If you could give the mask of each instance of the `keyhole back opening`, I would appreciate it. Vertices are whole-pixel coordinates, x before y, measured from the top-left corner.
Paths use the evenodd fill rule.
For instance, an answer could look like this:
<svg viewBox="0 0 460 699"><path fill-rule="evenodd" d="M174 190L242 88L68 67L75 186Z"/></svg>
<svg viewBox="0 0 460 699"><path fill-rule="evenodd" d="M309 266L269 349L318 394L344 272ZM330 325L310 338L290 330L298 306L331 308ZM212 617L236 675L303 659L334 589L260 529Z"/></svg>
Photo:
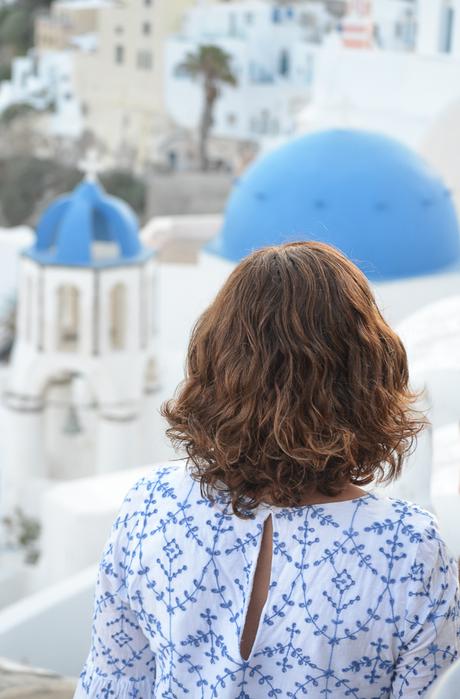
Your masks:
<svg viewBox="0 0 460 699"><path fill-rule="evenodd" d="M267 518L264 523L256 568L253 577L252 587L249 602L246 609L246 613L243 630L240 641L240 653L243 660L247 661L250 657L253 650L261 622L262 614L266 605L271 580L273 549L273 524L271 513Z"/></svg>

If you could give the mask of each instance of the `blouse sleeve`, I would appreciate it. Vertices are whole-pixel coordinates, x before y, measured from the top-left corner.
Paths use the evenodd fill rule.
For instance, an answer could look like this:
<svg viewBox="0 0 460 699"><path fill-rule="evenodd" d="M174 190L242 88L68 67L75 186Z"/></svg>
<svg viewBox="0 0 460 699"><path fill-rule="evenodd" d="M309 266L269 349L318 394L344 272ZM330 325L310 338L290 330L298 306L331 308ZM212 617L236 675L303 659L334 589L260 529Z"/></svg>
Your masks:
<svg viewBox="0 0 460 699"><path fill-rule="evenodd" d="M435 680L458 657L460 649L460 606L458 582L458 565L450 555L434 521L418 547L416 558L407 576L400 581L407 585L408 592L405 617L406 631L393 679L391 699L410 699L424 697Z"/></svg>
<svg viewBox="0 0 460 699"><path fill-rule="evenodd" d="M99 566L96 589L92 629L91 648L84 667L80 676L74 699L103 699L110 697L117 699L151 699L154 695L155 673L155 657L133 611L130 607L126 583L126 575L130 568L130 562L136 555L136 549L139 539L136 534L136 527L141 515L135 504L139 499L137 492L141 485L141 481L127 494L120 512L114 523Z"/></svg>

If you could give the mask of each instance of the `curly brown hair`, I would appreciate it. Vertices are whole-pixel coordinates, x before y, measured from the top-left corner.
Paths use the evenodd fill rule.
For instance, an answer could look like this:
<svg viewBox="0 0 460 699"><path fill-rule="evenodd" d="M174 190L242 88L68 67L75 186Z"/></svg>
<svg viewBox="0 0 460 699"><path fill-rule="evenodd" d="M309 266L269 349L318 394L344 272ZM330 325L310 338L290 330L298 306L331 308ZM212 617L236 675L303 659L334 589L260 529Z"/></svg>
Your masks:
<svg viewBox="0 0 460 699"><path fill-rule="evenodd" d="M185 447L192 477L200 482L203 495L212 500L225 492L236 515L246 518L259 503L267 502L284 507L301 505L306 495L315 492L335 497L349 484L361 485L395 479L426 419L412 407L418 395L409 390L407 356L401 340L383 319L364 274L336 248L316 242L295 242L257 250L239 263L213 301L195 323L189 343L185 378L172 399L163 403L161 413L170 425L166 432L175 447Z"/></svg>

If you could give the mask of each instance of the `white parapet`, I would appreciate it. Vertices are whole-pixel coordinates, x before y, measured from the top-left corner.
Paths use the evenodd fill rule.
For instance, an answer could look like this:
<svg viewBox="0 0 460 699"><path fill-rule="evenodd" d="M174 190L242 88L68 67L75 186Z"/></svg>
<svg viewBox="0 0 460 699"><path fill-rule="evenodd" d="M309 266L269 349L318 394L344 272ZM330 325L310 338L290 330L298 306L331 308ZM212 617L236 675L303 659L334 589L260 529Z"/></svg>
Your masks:
<svg viewBox="0 0 460 699"><path fill-rule="evenodd" d="M0 656L32 666L45 668L64 675L77 677L81 670L90 645L91 622L94 599L94 587L98 568L93 566L62 582L48 587L4 609L0 614Z"/></svg>
<svg viewBox="0 0 460 699"><path fill-rule="evenodd" d="M79 479L54 486L45 494L43 504L43 533L41 543L43 558L40 563L40 576L42 584L51 584L74 574L88 566L97 562L100 558L112 524L128 491L140 478L154 474L158 464L148 466L86 478Z"/></svg>

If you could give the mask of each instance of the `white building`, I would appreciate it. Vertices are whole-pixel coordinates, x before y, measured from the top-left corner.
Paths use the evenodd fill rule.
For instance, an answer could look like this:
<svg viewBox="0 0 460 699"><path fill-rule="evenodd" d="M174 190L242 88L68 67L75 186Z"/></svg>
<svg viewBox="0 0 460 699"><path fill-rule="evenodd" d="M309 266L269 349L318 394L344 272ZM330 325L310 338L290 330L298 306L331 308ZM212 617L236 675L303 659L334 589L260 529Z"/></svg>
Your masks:
<svg viewBox="0 0 460 699"><path fill-rule="evenodd" d="M422 152L426 138L441 114L459 97L458 78L460 71L460 2L456 0L420 0L416 3L374 0L374 3L355 3L367 11L360 21L372 27L372 40L357 47L346 41L347 32L335 32L328 36L316 60L316 69L311 101L299 116L297 132L301 133L327 128L354 128L374 130L396 138ZM431 159L433 148L427 147L426 154L435 166L440 167L436 155ZM406 38L406 49L397 44L397 36ZM398 6L400 14L385 19L385 12L393 13ZM441 169L441 174L445 174L449 186L453 186L446 172Z"/></svg>
<svg viewBox="0 0 460 699"><path fill-rule="evenodd" d="M199 122L203 100L201 83L192 81L181 67L188 54L196 51L200 45L216 45L231 55L232 68L237 80L237 87L223 87L216 108L213 136L227 139L262 141L267 138L288 137L294 130L296 113L308 100L314 72L314 63L319 41L323 34L333 26L333 20L320 5L312 6L308 13L300 6L280 6L259 0L198 6L186 13L181 31L166 41L166 101L169 114L179 126L195 130ZM311 20L309 25L305 20L306 16Z"/></svg>
<svg viewBox="0 0 460 699"><path fill-rule="evenodd" d="M74 55L67 51L51 51L43 54L32 50L27 55L13 59L11 80L0 83L0 113L14 105L29 105L39 111L49 110L49 129L52 134L66 137L77 137L81 134L83 126L80 102L76 91L74 77Z"/></svg>
<svg viewBox="0 0 460 699"><path fill-rule="evenodd" d="M417 31L417 7L416 0L368 0L349 0L346 4L346 14L338 26L343 44L350 48L374 48L395 51L410 51L414 49Z"/></svg>
<svg viewBox="0 0 460 699"><path fill-rule="evenodd" d="M296 129L299 112L310 102L312 91L323 84L323 76L316 66L322 62L323 44L330 34L339 36L341 46L354 47L362 45L390 51L410 51L414 48L416 23L414 3L409 0L376 0L372 3L349 2L347 14L343 19L329 11L327 3L276 4L260 0L251 0L211 5L202 3L187 12L180 32L168 40L166 46L166 103L170 115L180 127L195 129L199 123L203 99L201 81L192 81L181 67L187 55L203 44L217 45L231 56L231 62L238 84L235 88L223 86L217 103L213 133L214 138L254 141L263 146L271 146L291 135ZM363 7L368 8L369 16L359 14Z"/></svg>
<svg viewBox="0 0 460 699"><path fill-rule="evenodd" d="M156 384L154 305L156 278L152 251L145 248L139 240L136 218L125 204L105 194L96 181L87 179L72 194L61 197L44 214L38 226L36 242L21 255L16 339L3 395L6 425L2 471L2 507L10 510L19 505L30 513L40 515L40 500L36 495L54 479L63 480L126 467L126 463L140 464L145 459L143 434L150 435L148 396Z"/></svg>
<svg viewBox="0 0 460 699"><path fill-rule="evenodd" d="M97 35L99 12L111 6L111 0L60 0L52 4L49 15L40 14L35 21L35 46L24 56L13 58L11 65L11 79L0 83L0 114L13 105L29 105L39 111L49 111L49 118L46 128L52 135L74 139L80 136L84 127L81 103L76 87L75 70L76 55L80 53L91 54L96 50L98 41Z"/></svg>
<svg viewBox="0 0 460 699"><path fill-rule="evenodd" d="M98 47L94 53L78 53L77 64L77 89L83 105L85 129L90 131L115 165L122 163L127 167L142 170L145 165L162 159L159 153L168 124L164 100L164 46L166 37L176 30L185 10L191 6L194 0L131 0L127 2L116 2L99 12Z"/></svg>

